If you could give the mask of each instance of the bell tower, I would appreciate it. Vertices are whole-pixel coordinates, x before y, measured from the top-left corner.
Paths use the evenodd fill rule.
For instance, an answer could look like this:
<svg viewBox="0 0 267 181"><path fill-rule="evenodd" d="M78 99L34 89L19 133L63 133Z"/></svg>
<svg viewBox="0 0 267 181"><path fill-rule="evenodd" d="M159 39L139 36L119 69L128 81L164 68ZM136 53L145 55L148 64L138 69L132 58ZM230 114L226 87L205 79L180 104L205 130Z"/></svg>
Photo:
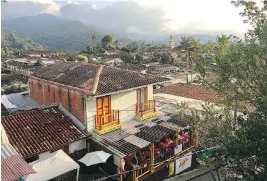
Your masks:
<svg viewBox="0 0 267 181"><path fill-rule="evenodd" d="M170 37L169 44L169 46L172 50L174 47L174 40L172 34Z"/></svg>

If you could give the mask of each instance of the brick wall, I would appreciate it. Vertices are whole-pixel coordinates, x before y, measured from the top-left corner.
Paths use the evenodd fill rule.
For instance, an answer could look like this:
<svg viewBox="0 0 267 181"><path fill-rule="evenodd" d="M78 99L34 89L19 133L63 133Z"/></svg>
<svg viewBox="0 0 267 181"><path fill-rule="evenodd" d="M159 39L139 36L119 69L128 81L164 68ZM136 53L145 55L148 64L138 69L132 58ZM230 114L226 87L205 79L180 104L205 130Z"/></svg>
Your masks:
<svg viewBox="0 0 267 181"><path fill-rule="evenodd" d="M33 99L40 104L47 104L60 103L75 116L79 119L84 123L85 123L84 118L85 120L84 113L84 102L82 96L79 92L49 84L45 84L45 83L39 81L39 82L33 79L29 78L30 94Z"/></svg>

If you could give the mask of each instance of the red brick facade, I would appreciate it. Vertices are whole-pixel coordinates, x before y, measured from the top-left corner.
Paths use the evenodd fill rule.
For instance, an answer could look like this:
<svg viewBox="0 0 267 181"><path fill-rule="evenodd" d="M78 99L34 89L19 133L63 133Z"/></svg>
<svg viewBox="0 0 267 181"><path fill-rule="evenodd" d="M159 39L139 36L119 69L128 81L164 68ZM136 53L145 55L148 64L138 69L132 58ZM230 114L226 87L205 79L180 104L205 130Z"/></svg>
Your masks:
<svg viewBox="0 0 267 181"><path fill-rule="evenodd" d="M39 80L35 80L30 77L29 80L29 88L31 97L40 104L47 104L60 103L75 116L79 119L84 123L85 123L84 110L84 103L85 105L82 95L77 90L73 90L61 87L57 86L59 85L54 85L50 83L43 82Z"/></svg>

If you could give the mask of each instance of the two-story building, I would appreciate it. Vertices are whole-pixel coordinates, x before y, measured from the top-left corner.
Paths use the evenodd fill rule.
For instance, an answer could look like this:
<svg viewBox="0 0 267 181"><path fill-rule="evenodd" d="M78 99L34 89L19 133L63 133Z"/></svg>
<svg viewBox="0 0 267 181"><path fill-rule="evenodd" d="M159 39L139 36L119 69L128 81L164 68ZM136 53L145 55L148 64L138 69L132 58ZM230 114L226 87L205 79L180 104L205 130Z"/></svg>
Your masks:
<svg viewBox="0 0 267 181"><path fill-rule="evenodd" d="M151 75L143 74L137 72L129 71L112 67L79 63L70 62L66 63L59 63L46 67L29 77L29 88L31 97L40 104L47 104L60 103L87 126L89 132L94 131L101 134L120 128L120 123L135 119L136 117L142 120L156 116L155 103L153 99L153 85L168 81L168 79Z"/></svg>
<svg viewBox="0 0 267 181"><path fill-rule="evenodd" d="M113 154L114 159L114 163L117 167L119 173L129 170L138 168L139 169L123 176L128 180L142 180L163 168L166 168L169 163L174 161L178 156L186 154L191 154L194 148L194 141L192 132L188 130L188 125L177 116L158 116L155 100L153 98L153 85L161 84L170 80L169 79L152 75L107 66L93 65L85 63L66 62L64 63L58 63L44 68L38 72L29 76L29 88L31 97L40 104L46 104L61 103L64 107L81 121L92 135L92 150L103 150ZM119 178L122 180L123 175Z"/></svg>

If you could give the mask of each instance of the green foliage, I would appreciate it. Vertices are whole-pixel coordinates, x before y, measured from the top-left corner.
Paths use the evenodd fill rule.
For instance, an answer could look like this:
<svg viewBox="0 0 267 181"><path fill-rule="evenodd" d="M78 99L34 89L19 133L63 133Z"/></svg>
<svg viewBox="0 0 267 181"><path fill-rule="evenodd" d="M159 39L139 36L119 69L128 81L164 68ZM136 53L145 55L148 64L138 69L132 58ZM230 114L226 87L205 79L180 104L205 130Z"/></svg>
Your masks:
<svg viewBox="0 0 267 181"><path fill-rule="evenodd" d="M27 87L19 87L12 85L11 86L4 89L6 90L2 93L6 94L17 93L27 91Z"/></svg>
<svg viewBox="0 0 267 181"><path fill-rule="evenodd" d="M114 49L115 49L115 46L113 44L115 40L113 36L109 35L107 35L103 37L101 41L102 45L103 48L107 50Z"/></svg>
<svg viewBox="0 0 267 181"><path fill-rule="evenodd" d="M237 107L248 105L255 108L254 112L248 115L247 119L238 118L231 112L225 112L222 118L214 118L217 122L217 124L209 128L207 139L211 140L216 144L222 145L215 165L226 168L233 173L239 172L244 177L242 180L254 181L259 180L265 181L267 177L267 160L266 156L267 144L267 86L266 82L267 78L267 53L266 49L267 45L267 18L264 9L259 8L255 2L239 0L232 3L235 5L244 7L244 11L240 14L245 18L244 22L250 24L252 28L246 33L244 41L234 36L229 36L223 35L218 37L216 44L207 44L203 50L207 52L211 52L215 55L210 59L199 56L197 63L197 69L201 74L203 78L209 73L216 74L216 81L211 83L203 80L208 86L218 92L223 98L222 103L226 106L228 110L233 110L237 111ZM215 63L214 69L209 69L210 61ZM235 180L232 178L227 178L227 180ZM261 171L255 169L261 167Z"/></svg>
<svg viewBox="0 0 267 181"><path fill-rule="evenodd" d="M162 53L164 54L160 54L159 56L161 60L162 64L173 64L174 60L172 56L170 55L172 54L166 53Z"/></svg>
<svg viewBox="0 0 267 181"><path fill-rule="evenodd" d="M84 55L79 55L76 57L78 61L85 62L87 63L88 61L88 57Z"/></svg>
<svg viewBox="0 0 267 181"><path fill-rule="evenodd" d="M1 56L10 56L13 52L8 48L6 47L8 46L2 45L1 48Z"/></svg>
<svg viewBox="0 0 267 181"><path fill-rule="evenodd" d="M3 55L7 56L11 54L13 52L17 51L21 52L26 51L30 49L39 50L44 50L44 49L41 45L30 40L24 37L18 35L14 32L3 29L1 31L1 44L2 44L1 49L1 53L2 57Z"/></svg>
<svg viewBox="0 0 267 181"><path fill-rule="evenodd" d="M123 62L126 63L132 64L135 63L135 57L132 53L122 52L120 57Z"/></svg>
<svg viewBox="0 0 267 181"><path fill-rule="evenodd" d="M89 44L87 47L87 53L90 54L104 53L105 51L105 50L100 43L95 43L97 44Z"/></svg>
<svg viewBox="0 0 267 181"><path fill-rule="evenodd" d="M90 41L93 35L98 39L102 38L103 33L98 29L92 26L83 23L79 21L68 20L66 19L61 19L55 16L46 14L41 15L28 17L23 17L15 19L5 20L2 21L2 27L7 29L16 31L17 34L27 37L31 40L44 46L46 50L55 51L68 51L72 52L82 50L88 45L88 41Z"/></svg>

